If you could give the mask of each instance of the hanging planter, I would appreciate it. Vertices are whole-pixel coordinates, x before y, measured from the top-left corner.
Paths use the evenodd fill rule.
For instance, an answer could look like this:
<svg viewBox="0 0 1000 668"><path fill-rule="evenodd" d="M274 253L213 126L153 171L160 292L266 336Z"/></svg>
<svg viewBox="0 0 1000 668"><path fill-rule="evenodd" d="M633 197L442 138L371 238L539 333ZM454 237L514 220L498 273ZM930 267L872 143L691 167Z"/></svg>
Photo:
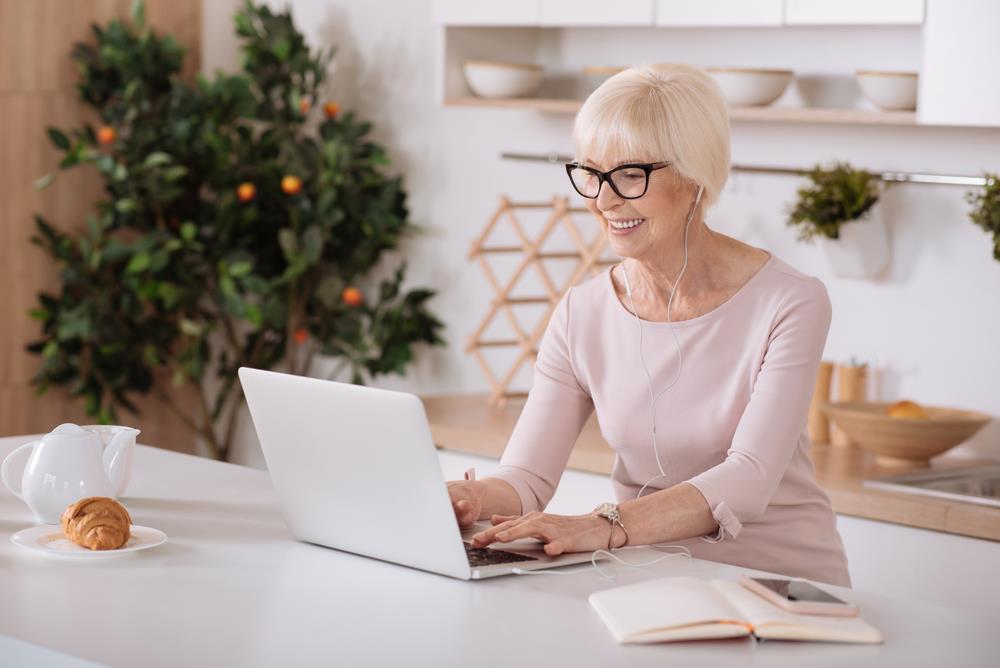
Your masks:
<svg viewBox="0 0 1000 668"><path fill-rule="evenodd" d="M835 240L825 237L820 237L820 242L828 262L834 274L843 278L869 278L879 274L887 265L890 257L888 235L881 206L873 206L860 218L842 226L839 231L839 238Z"/></svg>
<svg viewBox="0 0 1000 668"><path fill-rule="evenodd" d="M985 178L985 185L983 191L967 193L966 199L973 207L969 214L970 220L987 232L992 234L993 240L993 257L1000 262L1000 178L996 175L986 173Z"/></svg>
<svg viewBox="0 0 1000 668"><path fill-rule="evenodd" d="M809 241L819 237L831 268L837 276L848 278L870 278L881 272L887 265L890 257L888 234L880 207L876 206L880 196L880 180L878 176L863 170L856 170L846 163L838 163L828 169L818 166L807 174L811 184L798 190L798 199L789 213L788 225L798 228L800 240Z"/></svg>

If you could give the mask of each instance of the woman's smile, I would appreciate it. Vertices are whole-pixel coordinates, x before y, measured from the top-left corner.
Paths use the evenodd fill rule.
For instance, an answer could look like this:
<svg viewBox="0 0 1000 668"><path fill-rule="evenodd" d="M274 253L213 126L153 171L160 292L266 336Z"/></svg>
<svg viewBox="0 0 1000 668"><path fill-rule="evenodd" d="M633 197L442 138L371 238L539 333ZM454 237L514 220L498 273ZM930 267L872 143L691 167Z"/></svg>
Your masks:
<svg viewBox="0 0 1000 668"><path fill-rule="evenodd" d="M614 235L626 235L632 233L639 227L646 222L646 218L606 218L604 219L608 222L610 233Z"/></svg>

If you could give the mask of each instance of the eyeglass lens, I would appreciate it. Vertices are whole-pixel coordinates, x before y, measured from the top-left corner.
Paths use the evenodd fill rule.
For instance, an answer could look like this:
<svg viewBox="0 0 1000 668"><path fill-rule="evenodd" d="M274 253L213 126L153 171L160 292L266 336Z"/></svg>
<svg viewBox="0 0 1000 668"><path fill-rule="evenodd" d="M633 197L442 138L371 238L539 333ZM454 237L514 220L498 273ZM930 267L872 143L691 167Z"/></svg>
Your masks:
<svg viewBox="0 0 1000 668"><path fill-rule="evenodd" d="M609 178L618 194L625 198L633 198L641 196L646 190L648 177L646 171L640 168L632 167L623 167L610 172ZM578 167L571 170L571 178L575 187L583 197L596 198L599 193L601 178L595 173Z"/></svg>

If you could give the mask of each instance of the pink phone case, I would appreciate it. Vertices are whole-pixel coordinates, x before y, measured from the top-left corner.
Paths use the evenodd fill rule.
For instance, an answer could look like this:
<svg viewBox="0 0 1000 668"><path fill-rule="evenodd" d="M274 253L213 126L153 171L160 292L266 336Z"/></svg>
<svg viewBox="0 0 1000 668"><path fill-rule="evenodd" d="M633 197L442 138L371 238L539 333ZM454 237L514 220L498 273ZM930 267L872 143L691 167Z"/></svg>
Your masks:
<svg viewBox="0 0 1000 668"><path fill-rule="evenodd" d="M741 585L775 605L790 612L800 614L849 617L857 616L859 611L856 605L845 603L834 603L803 601L790 601L756 582L744 574L740 579Z"/></svg>

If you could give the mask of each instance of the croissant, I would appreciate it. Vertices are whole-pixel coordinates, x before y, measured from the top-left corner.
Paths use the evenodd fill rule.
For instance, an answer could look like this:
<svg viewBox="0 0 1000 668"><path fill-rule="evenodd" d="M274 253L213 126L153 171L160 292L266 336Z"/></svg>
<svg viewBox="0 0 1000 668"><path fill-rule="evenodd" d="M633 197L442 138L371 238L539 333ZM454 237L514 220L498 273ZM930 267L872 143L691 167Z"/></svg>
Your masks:
<svg viewBox="0 0 1000 668"><path fill-rule="evenodd" d="M107 497L88 497L69 505L61 517L61 526L68 539L77 544L92 550L107 550L120 548L126 544L130 537L131 518L124 506L115 500Z"/></svg>

